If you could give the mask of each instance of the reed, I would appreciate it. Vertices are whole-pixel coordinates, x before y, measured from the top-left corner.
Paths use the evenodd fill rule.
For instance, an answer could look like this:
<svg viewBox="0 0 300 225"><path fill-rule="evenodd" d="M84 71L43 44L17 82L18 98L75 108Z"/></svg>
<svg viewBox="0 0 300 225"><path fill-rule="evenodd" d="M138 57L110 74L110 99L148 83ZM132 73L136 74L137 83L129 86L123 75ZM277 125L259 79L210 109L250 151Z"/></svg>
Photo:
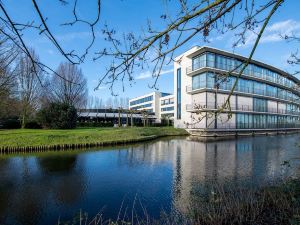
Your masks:
<svg viewBox="0 0 300 225"><path fill-rule="evenodd" d="M101 211L91 219L88 215L81 212L72 219L72 224L79 225L127 225L132 224L143 225L158 224L175 225L180 224L187 225L191 224L208 225L270 225L268 224L285 225L289 224L293 225L300 224L300 179L296 180L288 180L278 185L271 186L253 189L254 188L239 188L220 185L213 185L209 194L195 196L196 198L191 201L191 204L184 213L177 210L176 213L171 213L161 212L161 218L157 219L153 219L148 213L145 207L135 197L133 206L131 210L121 210L126 208L122 203L120 210L116 219L104 219L105 214ZM142 215L137 214L137 207L141 207ZM66 222L58 221L58 225L63 224Z"/></svg>

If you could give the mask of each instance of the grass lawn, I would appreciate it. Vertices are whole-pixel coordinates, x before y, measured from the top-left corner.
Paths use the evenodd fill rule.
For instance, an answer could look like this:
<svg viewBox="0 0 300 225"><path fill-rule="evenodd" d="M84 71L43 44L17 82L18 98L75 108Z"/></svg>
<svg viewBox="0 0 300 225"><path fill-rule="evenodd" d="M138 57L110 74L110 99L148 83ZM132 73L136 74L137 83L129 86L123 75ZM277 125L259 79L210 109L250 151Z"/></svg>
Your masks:
<svg viewBox="0 0 300 225"><path fill-rule="evenodd" d="M80 128L72 130L55 130L27 129L5 130L0 130L0 148L5 147L15 147L40 146L45 146L67 144L99 143L100 142L105 143L109 143L113 141L118 142L126 140L141 140L146 137L152 136L154 135L158 137L167 136L185 135L188 133L182 129L176 129L172 127L135 127L133 128Z"/></svg>

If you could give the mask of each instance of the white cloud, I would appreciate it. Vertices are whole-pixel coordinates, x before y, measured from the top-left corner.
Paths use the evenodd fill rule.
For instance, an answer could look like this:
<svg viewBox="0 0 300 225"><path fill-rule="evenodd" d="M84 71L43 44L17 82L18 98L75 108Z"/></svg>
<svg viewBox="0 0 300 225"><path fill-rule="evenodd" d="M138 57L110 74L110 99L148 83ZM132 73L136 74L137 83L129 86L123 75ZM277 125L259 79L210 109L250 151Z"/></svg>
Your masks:
<svg viewBox="0 0 300 225"><path fill-rule="evenodd" d="M139 75L134 78L137 80L141 80L146 79L152 77L152 73L150 71L146 71L139 74Z"/></svg>
<svg viewBox="0 0 300 225"><path fill-rule="evenodd" d="M102 90L108 88L105 86L100 86L95 90L99 91L97 90Z"/></svg>
<svg viewBox="0 0 300 225"><path fill-rule="evenodd" d="M139 74L139 75L135 77L136 80L140 80L147 79L153 77L152 75L153 75L151 71L148 70L148 71L143 72ZM162 70L160 73L160 75L169 74L173 72L173 69L169 69L167 70Z"/></svg>
<svg viewBox="0 0 300 225"><path fill-rule="evenodd" d="M260 41L260 43L268 43L284 41L285 40L281 37L283 36L300 35L300 21L296 21L291 19L289 20L281 21L273 24L266 28ZM257 34L259 31L261 27L258 27L254 32L252 31L248 31L246 35L246 37L245 44L241 44L237 47L246 47L250 45L253 45L256 40L257 36Z"/></svg>
<svg viewBox="0 0 300 225"><path fill-rule="evenodd" d="M168 69L170 70L162 70L160 74L161 75L172 73L173 73L173 69Z"/></svg>

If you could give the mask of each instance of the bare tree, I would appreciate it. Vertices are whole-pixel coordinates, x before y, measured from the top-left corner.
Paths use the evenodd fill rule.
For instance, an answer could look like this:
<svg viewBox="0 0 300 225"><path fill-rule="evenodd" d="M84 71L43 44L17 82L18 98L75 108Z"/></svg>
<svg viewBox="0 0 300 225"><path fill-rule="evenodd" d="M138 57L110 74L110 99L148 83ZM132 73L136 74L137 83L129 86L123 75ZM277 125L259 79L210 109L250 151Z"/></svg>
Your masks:
<svg viewBox="0 0 300 225"><path fill-rule="evenodd" d="M18 63L18 70L17 74L18 74L17 80L18 86L18 93L20 101L21 113L21 127L24 128L26 124L29 117L32 116L38 107L40 94L42 91L43 71L39 69L36 71L34 71L32 62L26 54L21 54ZM38 60L38 56L36 54L34 50L30 50L32 57L36 60Z"/></svg>
<svg viewBox="0 0 300 225"><path fill-rule="evenodd" d="M177 6L177 14L173 15L161 15L162 24L164 24L164 28L159 30L155 29L150 20L146 29L140 34L129 33L121 35L115 30L106 25L103 31L109 46L96 53L96 60L103 57L113 57L112 63L100 80L98 86L105 84L109 86L114 95L114 83L121 81L124 89L124 81L134 82L134 74L137 68L142 69L146 67L152 66L152 74L154 82L151 87L156 88L157 80L159 79L163 66L173 62L176 50L188 43L191 39L196 37L201 38L205 41L208 41L210 34L219 35L232 31L236 31L237 40L231 44L235 47L246 42L247 31L256 33L258 38L263 34L259 30L257 33L257 28L263 31L265 21L269 21L271 17L283 2L283 0L272 0L266 1L262 4L254 0L250 1L234 0L221 0L207 1L209 0L197 1L180 0L176 1L170 1Z"/></svg>
<svg viewBox="0 0 300 225"><path fill-rule="evenodd" d="M161 29L157 29L150 20L141 32L136 34L131 32L123 34L119 34L117 30L107 25L104 26L102 33L107 41L106 47L100 50L95 52L94 61L104 57L110 58L111 63L104 74L100 74L100 79L96 88L102 85L108 85L112 93L115 94L116 83L121 82L123 86L123 91L125 84L134 82L134 74L137 69L151 68L154 82L151 87L156 88L159 77L164 66L173 62L178 50L189 43L194 37L208 42L211 35L221 35L227 32L234 32L237 38L232 44L233 48L246 42L247 33L252 32L257 35L256 40L248 59L238 66L239 71L243 71L250 61L263 34L265 29L273 15L284 2L284 0L268 0L264 1L254 0L247 1L239 0L201 0L197 1L185 0L165 0L164 2L173 6L175 13L170 14L166 13L161 16ZM63 57L71 64L79 64L83 62L95 41L96 37L95 32L95 27L100 20L101 0L94 0L96 8L94 7L96 14L93 20L89 21L79 16L77 0L73 0L72 18L63 24L65 26L74 26L80 24L86 25L90 30L92 39L83 54L79 55L76 51L65 51L47 24L46 16L36 1L32 1L34 10L39 20L34 22L20 22L14 21L6 9L4 4L0 1L1 18L5 28L1 30L5 36L13 41L21 50L27 54L35 65L45 70L52 70L46 65L31 58L30 53L22 35L25 30L30 28L35 30L49 39ZM230 108L229 100L236 85L237 79L228 98L218 112L222 112L226 108ZM64 8L70 1L59 1ZM56 76L61 76L59 72L54 71ZM294 57L295 60L290 62L297 62L298 57ZM225 75L229 77L232 71ZM63 75L62 79L67 79Z"/></svg>
<svg viewBox="0 0 300 225"><path fill-rule="evenodd" d="M117 108L116 109L120 107L120 103L119 98L115 96L113 100L113 108Z"/></svg>
<svg viewBox="0 0 300 225"><path fill-rule="evenodd" d="M61 78L53 74L50 86L51 96L51 100L65 103L69 105L75 106L77 108L84 107L87 102L87 93L88 95L87 86L87 82L81 70L78 66L71 63L65 62L67 63L61 63L56 71L64 78Z"/></svg>
<svg viewBox="0 0 300 225"><path fill-rule="evenodd" d="M109 97L108 99L107 97L106 104L106 108L108 109L113 107L113 102L111 97Z"/></svg>
<svg viewBox="0 0 300 225"><path fill-rule="evenodd" d="M17 76L16 69L16 64L15 62L17 58L19 52L17 48L4 36L0 34L0 118L4 118L14 116L12 117L18 116L19 108L18 106L19 102L16 95L17 93L17 89L16 80Z"/></svg>
<svg viewBox="0 0 300 225"><path fill-rule="evenodd" d="M295 50L297 51L292 52L287 62L289 62L287 63L293 66L295 66L298 68L295 71L294 75L298 75L300 72L300 67L299 69L300 64L300 60L299 49ZM298 36L294 34L290 35L280 35L288 42L296 42L300 44L300 36Z"/></svg>
<svg viewBox="0 0 300 225"><path fill-rule="evenodd" d="M77 52L75 49L68 51L63 48L56 37L52 32L47 23L48 19L40 7L36 0L32 0L32 3L34 11L34 19L27 21L16 21L12 18L15 17L9 13L5 4L1 0L0 5L0 9L1 13L0 18L0 23L2 26L0 29L1 34L2 34L17 46L20 51L27 55L33 65L34 65L33 70L37 77L38 75L38 68L46 73L53 73L63 79L66 79L50 67L41 61L36 59L32 56L30 51L28 45L24 39L24 34L25 30L31 29L37 31L39 35L42 35L49 40L58 51L69 63L74 64L79 64L83 62L88 54L96 39L95 28L99 21L100 17L101 4L100 0L96 0L95 18L91 20L80 17L77 13L77 0L74 0L73 6L71 10L72 17L67 21L60 25L65 26L87 26L90 31L91 39L82 53ZM60 4L63 8L69 5L69 1L59 0L54 2L62 3Z"/></svg>
<svg viewBox="0 0 300 225"><path fill-rule="evenodd" d="M101 75L98 87L102 84L109 85L113 94L114 82L121 81L124 89L124 82L128 79L131 83L134 79L133 75L137 67L144 68L150 64L154 65L153 72L154 84L151 86L155 88L163 66L172 62L174 58L175 51L186 44L195 37L208 41L211 34L219 35L229 31L236 31L237 41L233 43L233 47L245 42L247 31L256 32L256 28L265 21L268 16L268 12L275 6L275 12L285 0L268 0L264 1L254 0L249 1L237 0L201 0L197 1L185 0L164 0L165 5L171 4L176 13L169 14L167 13L161 15L161 19L162 29L158 29L153 26L150 20L143 30L137 34L131 32L123 34L119 34L116 29L110 27L105 25L102 32L108 42L105 48L95 52L94 60L104 57L112 57L111 64L107 69L106 73ZM95 32L96 28L100 21L101 4L101 0L94 0L90 12L95 14L91 19L87 19L78 14L79 8L78 0L69 1L61 0L53 1L53 4L61 3L55 7L61 7L66 10L70 10L71 17L67 19L62 25L63 27L84 25L90 30L91 39L81 55L76 48L69 51L64 49L58 39L53 33L48 24L48 17L43 9L37 1L33 0L32 3L34 9L33 14L36 17L28 21L15 21L4 3L0 1L1 19L3 26L1 32L18 46L20 50L27 54L34 64L44 70L52 71L48 66L39 61L34 60L28 50L27 44L24 40L24 32L28 29L32 29L47 38L64 58L71 64L79 64L83 62L94 44L97 36ZM56 76L61 76L57 72Z"/></svg>

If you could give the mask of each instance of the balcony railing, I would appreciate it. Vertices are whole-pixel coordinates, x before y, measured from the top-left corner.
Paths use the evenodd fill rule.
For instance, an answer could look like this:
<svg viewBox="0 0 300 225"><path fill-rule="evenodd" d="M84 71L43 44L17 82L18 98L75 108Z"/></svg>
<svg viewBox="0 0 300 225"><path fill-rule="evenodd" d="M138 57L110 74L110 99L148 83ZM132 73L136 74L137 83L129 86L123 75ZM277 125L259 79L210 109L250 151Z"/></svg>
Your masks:
<svg viewBox="0 0 300 225"><path fill-rule="evenodd" d="M225 112L227 110L249 112L257 112L283 114L300 115L300 111L295 111L282 109L272 108L262 108L264 107L259 108L253 107L255 108L254 110L252 105L242 105L238 104L238 106L234 105L230 105L230 109L228 106L224 108ZM199 111L212 110L216 110L220 109L225 105L221 104L216 104L213 102L196 102L198 103L191 104L187 104L186 106L186 110L189 111Z"/></svg>
<svg viewBox="0 0 300 225"><path fill-rule="evenodd" d="M279 91L276 95L272 92L267 90L256 88L247 87L243 86L237 86L235 90L233 91L238 92L251 94L255 94L270 97L278 98L283 100L294 101L298 101L296 102L300 103L300 97L298 98L294 98L286 95L282 95ZM186 91L187 93L191 93L194 91L198 91L202 89L204 89L207 87L194 88L191 86L186 86ZM229 87L221 87L217 89L221 91L231 91L231 88ZM216 90L216 88L209 88L207 89L212 89Z"/></svg>
<svg viewBox="0 0 300 225"><path fill-rule="evenodd" d="M294 84L280 75L276 77L270 76L266 74L246 68L243 73L244 76L254 77L260 79L269 81L290 88L300 91L299 85ZM201 62L200 64L197 64L193 66L192 65L187 67L186 69L186 73L189 74L193 72L202 68L209 67L221 70L229 71L233 71L235 73L239 73L241 68L240 66L238 69L236 65L234 65L221 63L217 63L217 67L213 66L215 62L207 62L208 66L207 67L205 62Z"/></svg>

